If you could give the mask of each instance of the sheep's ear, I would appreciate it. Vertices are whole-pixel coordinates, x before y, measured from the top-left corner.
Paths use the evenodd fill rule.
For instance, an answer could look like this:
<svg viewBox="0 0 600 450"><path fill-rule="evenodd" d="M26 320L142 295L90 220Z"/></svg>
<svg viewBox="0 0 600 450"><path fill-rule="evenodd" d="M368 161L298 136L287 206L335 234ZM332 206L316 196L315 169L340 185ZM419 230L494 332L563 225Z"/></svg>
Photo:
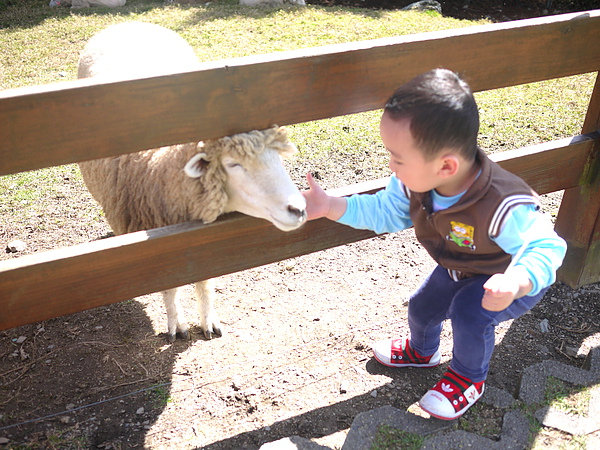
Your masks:
<svg viewBox="0 0 600 450"><path fill-rule="evenodd" d="M191 158L185 165L184 170L187 176L191 178L197 178L201 177L204 173L206 169L210 162L205 158L207 157L206 153L198 153Z"/></svg>

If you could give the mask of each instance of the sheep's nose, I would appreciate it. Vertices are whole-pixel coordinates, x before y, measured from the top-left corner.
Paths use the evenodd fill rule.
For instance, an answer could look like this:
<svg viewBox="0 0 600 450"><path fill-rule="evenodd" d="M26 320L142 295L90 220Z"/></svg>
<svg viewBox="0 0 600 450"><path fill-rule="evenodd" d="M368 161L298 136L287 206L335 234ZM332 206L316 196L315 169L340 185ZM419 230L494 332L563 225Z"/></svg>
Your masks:
<svg viewBox="0 0 600 450"><path fill-rule="evenodd" d="M297 218L302 222L306 220L307 216L306 209L306 199L300 194L289 196L287 210L289 214Z"/></svg>
<svg viewBox="0 0 600 450"><path fill-rule="evenodd" d="M305 220L306 218L306 209L304 208L300 208L292 205L288 205L288 212L292 215L296 216L297 218L301 220Z"/></svg>

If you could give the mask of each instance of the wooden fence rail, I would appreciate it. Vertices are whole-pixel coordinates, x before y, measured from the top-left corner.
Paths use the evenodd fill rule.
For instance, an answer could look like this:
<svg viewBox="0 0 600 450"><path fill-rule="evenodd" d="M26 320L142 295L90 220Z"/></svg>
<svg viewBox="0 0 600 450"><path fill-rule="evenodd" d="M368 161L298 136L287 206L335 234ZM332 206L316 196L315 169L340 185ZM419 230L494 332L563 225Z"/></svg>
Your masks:
<svg viewBox="0 0 600 450"><path fill-rule="evenodd" d="M203 64L195 72L104 84L89 79L0 92L0 175L115 155L178 143L202 140L250 130L267 128L273 124L285 125L381 108L386 99L396 87L418 74L436 67L444 67L461 73L476 92L600 70L600 58L600 10L591 12L481 26L295 51Z"/></svg>
<svg viewBox="0 0 600 450"><path fill-rule="evenodd" d="M279 124L283 125L377 109L397 86L417 74L436 67L445 67L461 73L476 91L486 90L600 70L600 31L600 11L573 14L386 39L203 64L194 72L101 84L86 80L0 92L0 175L130 152L169 144L200 140ZM325 220L314 221L293 232L284 234L265 222L233 213L212 224L189 223L136 233L24 257L0 263L0 330L123 300L205 278L217 276L371 237L374 233L356 230ZM598 169L600 114L600 88L597 80L583 129L585 135L495 155L501 165L521 176L541 193L567 189L556 227L569 242L569 252L561 278L572 286L600 280L600 193ZM337 193L372 192L384 186L385 180L343 188Z"/></svg>

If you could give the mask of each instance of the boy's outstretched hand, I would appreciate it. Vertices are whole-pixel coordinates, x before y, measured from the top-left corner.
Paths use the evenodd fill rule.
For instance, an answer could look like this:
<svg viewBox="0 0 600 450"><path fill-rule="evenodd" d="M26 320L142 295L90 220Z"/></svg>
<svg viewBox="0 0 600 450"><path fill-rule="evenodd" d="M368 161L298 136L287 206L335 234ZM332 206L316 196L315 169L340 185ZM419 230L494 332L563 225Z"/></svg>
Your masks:
<svg viewBox="0 0 600 450"><path fill-rule="evenodd" d="M327 194L317 183L311 173L307 173L307 179L310 190L302 192L307 204L306 210L308 220L311 220L323 217L333 220L339 219L344 213L346 209L346 200L342 197L333 197Z"/></svg>
<svg viewBox="0 0 600 450"><path fill-rule="evenodd" d="M491 276L483 286L485 290L482 300L482 307L487 310L492 311L501 311L505 309L516 299L528 294L533 287L529 279L526 271L521 270L517 267L510 270L504 273L499 273Z"/></svg>
<svg viewBox="0 0 600 450"><path fill-rule="evenodd" d="M326 216L329 210L329 197L314 179L313 175L309 172L306 176L310 190L302 192L302 194L305 198L307 205L306 209L308 221L318 218Z"/></svg>

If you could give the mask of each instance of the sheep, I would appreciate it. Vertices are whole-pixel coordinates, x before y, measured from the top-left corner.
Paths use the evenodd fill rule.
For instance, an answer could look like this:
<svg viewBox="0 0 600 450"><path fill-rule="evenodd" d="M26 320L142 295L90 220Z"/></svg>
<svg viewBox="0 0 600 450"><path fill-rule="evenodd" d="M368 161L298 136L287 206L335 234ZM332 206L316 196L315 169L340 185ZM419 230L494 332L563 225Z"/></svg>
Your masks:
<svg viewBox="0 0 600 450"><path fill-rule="evenodd" d="M305 0L240 0L239 3L244 6L280 6L285 4L289 4L301 6L306 6Z"/></svg>
<svg viewBox="0 0 600 450"><path fill-rule="evenodd" d="M50 7L61 6L70 6L74 9L80 8L84 8L92 6L113 7L117 7L124 6L127 0L51 0L49 4Z"/></svg>
<svg viewBox="0 0 600 450"><path fill-rule="evenodd" d="M265 130L238 134L204 142L189 143L158 148L125 155L83 162L79 164L84 181L89 191L103 209L107 220L116 235L194 220L210 223L223 213L236 211L267 220L283 231L292 231L306 222L306 202L282 165L282 158L292 155L297 148L288 140L285 129L274 126ZM109 27L92 38L85 47L79 59L78 78L117 79L135 76L147 76L192 69L198 62L192 48L176 33L155 25L132 22ZM202 331L207 339L222 335L221 325L213 305L214 290L210 280L194 283ZM176 288L162 292L167 315L169 341L173 343L178 333L184 340L188 338L188 326L178 301Z"/></svg>

